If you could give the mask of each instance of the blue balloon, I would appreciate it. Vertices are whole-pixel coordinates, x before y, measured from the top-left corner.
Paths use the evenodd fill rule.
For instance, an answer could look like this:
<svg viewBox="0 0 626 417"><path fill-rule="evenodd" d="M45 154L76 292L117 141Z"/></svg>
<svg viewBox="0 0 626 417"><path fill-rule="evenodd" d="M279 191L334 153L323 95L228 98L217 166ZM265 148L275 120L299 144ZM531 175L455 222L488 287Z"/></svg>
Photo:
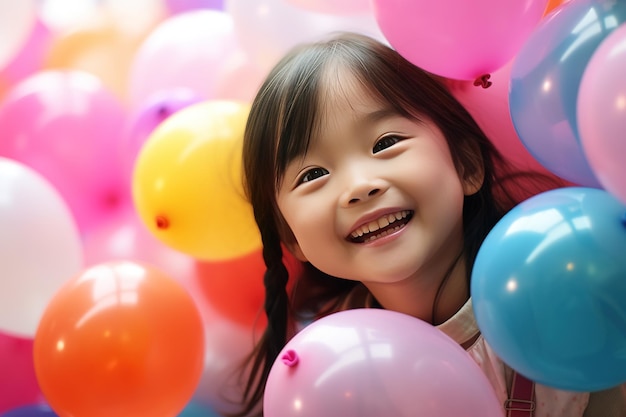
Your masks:
<svg viewBox="0 0 626 417"><path fill-rule="evenodd" d="M476 320L486 340L500 357L515 370L541 384L569 391L597 391L626 382L626 226L624 222L625 206L605 190L581 187L567 187L542 193L522 202L503 217L489 233L480 248L472 271L471 292Z"/></svg>
<svg viewBox="0 0 626 417"><path fill-rule="evenodd" d="M514 59L510 72L509 105L513 124L521 141L538 162L555 174L578 185L602 188L586 159L579 137L576 113L578 93L583 74L591 57L603 40L626 20L626 1L578 0L568 3L543 19L524 44Z"/></svg>
<svg viewBox="0 0 626 417"><path fill-rule="evenodd" d="M14 408L4 413L0 414L0 417L59 417L48 405L42 404L33 404L31 405L27 405Z"/></svg>
<svg viewBox="0 0 626 417"><path fill-rule="evenodd" d="M191 401L193 402L188 403L184 410L176 417L220 417L220 415L216 413L213 409L196 401Z"/></svg>

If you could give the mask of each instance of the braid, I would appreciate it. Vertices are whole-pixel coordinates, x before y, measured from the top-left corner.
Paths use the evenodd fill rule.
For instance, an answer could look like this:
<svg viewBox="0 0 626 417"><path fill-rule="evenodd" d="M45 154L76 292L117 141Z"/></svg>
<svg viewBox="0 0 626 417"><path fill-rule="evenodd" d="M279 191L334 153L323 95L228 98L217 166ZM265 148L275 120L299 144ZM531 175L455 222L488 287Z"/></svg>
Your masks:
<svg viewBox="0 0 626 417"><path fill-rule="evenodd" d="M267 326L260 340L251 355L252 362L250 376L247 381L244 392L245 403L244 408L239 415L248 415L262 401L267 379L272 366L287 341L289 301L286 289L289 274L282 260L283 254L279 235L272 219L265 219L269 221L259 221L263 245L263 256L267 269L264 275L264 284L266 293L264 307L267 317Z"/></svg>

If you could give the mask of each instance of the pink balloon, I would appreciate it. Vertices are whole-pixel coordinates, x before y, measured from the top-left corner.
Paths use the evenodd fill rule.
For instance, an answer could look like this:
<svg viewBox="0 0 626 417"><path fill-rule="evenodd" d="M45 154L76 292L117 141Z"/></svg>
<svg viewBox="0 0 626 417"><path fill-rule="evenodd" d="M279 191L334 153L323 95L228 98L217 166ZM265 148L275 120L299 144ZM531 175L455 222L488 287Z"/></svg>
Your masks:
<svg viewBox="0 0 626 417"><path fill-rule="evenodd" d="M36 403L43 403L45 399L39 387L34 368L33 357L33 338L24 338L1 333L0 335L0 414L10 409L20 406Z"/></svg>
<svg viewBox="0 0 626 417"><path fill-rule="evenodd" d="M182 283L194 300L200 312L203 321L205 337L205 352L204 367L200 381L193 396L193 400L208 406L221 413L228 414L236 412L240 410L245 380L240 378L240 367L247 355L251 354L255 341L255 336L260 336L249 326L242 325L219 313L209 302L198 282L198 276L187 275L182 281Z"/></svg>
<svg viewBox="0 0 626 417"><path fill-rule="evenodd" d="M15 84L39 70L43 67L44 61L52 40L52 34L49 28L37 18L33 24L32 29L25 43L6 66L0 72L0 83L4 82L9 85Z"/></svg>
<svg viewBox="0 0 626 417"><path fill-rule="evenodd" d="M474 85L472 81L448 80L448 85L451 92L466 108L498 149L503 155L522 168L548 173L546 169L530 154L517 134L512 121L509 111L508 95L509 81L512 62L492 73L488 81L492 84L487 88Z"/></svg>
<svg viewBox="0 0 626 417"><path fill-rule="evenodd" d="M91 266L106 262L127 260L152 265L178 281L185 282L195 273L196 260L187 255L170 248L154 237L144 225L135 211L130 208L102 222L83 237L83 246L86 266Z"/></svg>
<svg viewBox="0 0 626 417"><path fill-rule="evenodd" d="M587 159L596 177L603 187L621 201L626 203L626 140L626 78L623 73L626 68L626 23L622 25L605 38L592 56L586 67L581 80L577 102L577 121L582 145Z"/></svg>
<svg viewBox="0 0 626 417"><path fill-rule="evenodd" d="M0 155L19 161L39 172L58 190L69 206L81 231L86 231L103 217L116 210L129 200L130 186L122 181L121 163L118 152L125 116L124 108L114 95L107 90L98 78L86 72L48 70L39 72L23 80L10 90L0 107Z"/></svg>
<svg viewBox="0 0 626 417"><path fill-rule="evenodd" d="M489 381L475 362L456 342L434 327L413 317L392 311L379 309L355 309L332 314L310 324L288 342L271 368L264 396L264 416L269 417L282 417L296 415L303 417L327 417L448 416L483 417L502 416L503 410Z"/></svg>
<svg viewBox="0 0 626 417"><path fill-rule="evenodd" d="M231 16L224 12L206 9L189 11L185 13L173 15L162 22L153 30L139 47L131 66L129 86L132 106L137 109L154 94L162 90L168 90L185 87L204 99L213 98L217 87L217 76L228 55L239 46Z"/></svg>
<svg viewBox="0 0 626 417"><path fill-rule="evenodd" d="M414 0L410 2L403 0L372 0L376 19L383 33L391 45L407 59L426 70L436 74L455 79L473 80L498 69L514 57L543 15L547 5L548 0L477 0L473 1L459 0Z"/></svg>

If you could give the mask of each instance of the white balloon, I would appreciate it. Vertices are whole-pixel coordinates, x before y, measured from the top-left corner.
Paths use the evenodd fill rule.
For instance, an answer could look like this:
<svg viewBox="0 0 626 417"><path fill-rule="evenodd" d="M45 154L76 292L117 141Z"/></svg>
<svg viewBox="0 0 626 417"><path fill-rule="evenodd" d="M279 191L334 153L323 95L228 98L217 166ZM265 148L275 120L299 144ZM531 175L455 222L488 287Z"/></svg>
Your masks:
<svg viewBox="0 0 626 417"><path fill-rule="evenodd" d="M40 319L49 302L64 283L80 271L83 265L81 242L78 227L73 218L69 208L56 189L42 176L30 168L15 161L0 157L0 331L27 337L34 337Z"/></svg>
<svg viewBox="0 0 626 417"><path fill-rule="evenodd" d="M355 15L339 16L309 11L291 4L285 0L225 0L225 10L232 15L236 32L244 49L254 57L261 67L269 69L287 52L293 47L301 43L321 40L337 32L348 31L369 35L387 44L387 42L378 25L372 11Z"/></svg>
<svg viewBox="0 0 626 417"><path fill-rule="evenodd" d="M21 0L17 1L7 0L0 0L0 69L4 67L16 54L27 39L34 26L36 10L34 0Z"/></svg>

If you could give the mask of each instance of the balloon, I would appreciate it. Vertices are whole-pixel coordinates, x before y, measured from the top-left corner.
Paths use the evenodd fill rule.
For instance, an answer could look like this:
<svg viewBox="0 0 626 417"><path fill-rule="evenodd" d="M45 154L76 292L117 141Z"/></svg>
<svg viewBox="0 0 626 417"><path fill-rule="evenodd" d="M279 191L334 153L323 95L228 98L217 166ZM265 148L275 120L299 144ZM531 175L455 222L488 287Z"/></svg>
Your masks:
<svg viewBox="0 0 626 417"><path fill-rule="evenodd" d="M186 88L178 88L170 90L163 90L154 94L141 105L127 120L124 137L121 148L121 156L123 160L125 173L132 181L132 173L138 154L148 138L155 128L159 125L167 118L178 111L190 105L203 101L203 98L193 91Z"/></svg>
<svg viewBox="0 0 626 417"><path fill-rule="evenodd" d="M171 248L160 241L144 226L135 210L130 208L117 215L113 216L92 229L89 234L83 237L83 244L86 266L91 266L105 262L114 261L130 260L152 265L181 283L195 275L195 268L196 260L185 254Z"/></svg>
<svg viewBox="0 0 626 417"><path fill-rule="evenodd" d="M176 14L199 9L211 9L222 10L224 0L166 0L165 3L167 8L171 14Z"/></svg>
<svg viewBox="0 0 626 417"><path fill-rule="evenodd" d="M221 417L217 414L210 408L201 404L191 401L177 417Z"/></svg>
<svg viewBox="0 0 626 417"><path fill-rule="evenodd" d="M500 68L515 56L542 17L548 0L511 0L507 1L495 0L466 1L448 0L416 0L409 2L402 0L373 0L374 14L379 26L389 43L401 54L416 65L432 73L455 79L473 80Z"/></svg>
<svg viewBox="0 0 626 417"><path fill-rule="evenodd" d="M138 41L149 35L151 31L169 15L167 8L163 0L136 0L132 2L124 0L99 0L101 8L100 13L113 22L115 26L127 35Z"/></svg>
<svg viewBox="0 0 626 417"><path fill-rule="evenodd" d="M252 103L262 83L268 74L253 58L250 54L240 47L235 50L222 65L220 72L217 76L217 87L215 93L215 99L224 100L232 100Z"/></svg>
<svg viewBox="0 0 626 417"><path fill-rule="evenodd" d="M549 0L546 8L544 12L544 16L546 16L550 13L556 10L560 6L569 2L569 0Z"/></svg>
<svg viewBox="0 0 626 417"><path fill-rule="evenodd" d="M207 406L220 413L234 413L240 410L245 379L240 379L240 367L244 360L253 350L255 339L255 335L250 328L242 326L220 315L208 305L201 302L199 305L203 314L205 334L205 352L204 367L200 381L192 399L199 404Z"/></svg>
<svg viewBox="0 0 626 417"><path fill-rule="evenodd" d="M623 136L626 129L626 80L622 73L626 65L626 23L624 23L604 40L592 56L582 76L577 105L577 120L584 152L595 175L604 188L613 194L624 203L626 203L626 169L623 164L626 157L626 141Z"/></svg>
<svg viewBox="0 0 626 417"><path fill-rule="evenodd" d="M254 219L251 206L244 196L241 175L241 153L244 129L250 105L228 101L207 101L184 108L163 122L148 139L138 157L133 177L133 197L136 208L143 222L156 237L169 246L199 259L215 261L235 258L261 247L260 235Z"/></svg>
<svg viewBox="0 0 626 417"><path fill-rule="evenodd" d="M229 319L249 328L254 327L262 331L266 324L266 317L263 311L263 305L265 297L265 290L263 279L266 268L263 258L262 248L240 257L223 261L203 262L197 262L195 278L201 293L206 299L209 304L221 314ZM301 263L292 256L285 249L283 261L288 270L290 278L287 289L293 288L293 284L300 271Z"/></svg>
<svg viewBox="0 0 626 417"><path fill-rule="evenodd" d="M517 134L513 125L509 111L508 90L512 61L490 75L489 81L491 85L487 88L474 85L472 81L452 80L446 80L449 90L462 105L466 108L493 143L504 156L521 168L545 173L549 173L528 151Z"/></svg>
<svg viewBox="0 0 626 417"><path fill-rule="evenodd" d="M293 337L284 348L270 370L264 397L264 413L265 417L302 416L349 417L418 416L503 416L502 408L488 379L469 355L459 345L438 329L418 319L393 311L378 309L356 309L335 313L313 322Z"/></svg>
<svg viewBox="0 0 626 417"><path fill-rule="evenodd" d="M98 14L100 13L102 0L39 0L38 16L51 31L56 34L62 34L76 29L83 26L87 22L92 22L98 19Z"/></svg>
<svg viewBox="0 0 626 417"><path fill-rule="evenodd" d="M21 49L17 51L13 58L0 72L0 84L5 84L8 86L15 84L39 70L43 67L45 56L50 46L52 35L50 30L38 19L33 22L33 26L29 36L25 41Z"/></svg>
<svg viewBox="0 0 626 417"><path fill-rule="evenodd" d="M32 403L41 402L44 400L36 378L32 357L33 349L33 342L32 338L24 338L6 334L0 333L0 373L0 416L4 416L3 412L10 409Z"/></svg>
<svg viewBox="0 0 626 417"><path fill-rule="evenodd" d="M130 34L121 28L111 19L99 19L97 23L79 26L70 31L62 32L55 36L49 48L44 65L45 69L66 70L79 70L95 75L109 91L115 94L120 101L127 101L128 97L127 81L130 67L141 41L142 37Z"/></svg>
<svg viewBox="0 0 626 417"><path fill-rule="evenodd" d="M57 415L51 408L46 405L42 404L35 404L33 405L27 405L16 408L9 411L0 415L0 417L57 417Z"/></svg>
<svg viewBox="0 0 626 417"><path fill-rule="evenodd" d="M626 322L626 259L624 255L626 232L623 222L626 207L604 190L581 187L568 187L541 193L521 203L501 219L487 236L478 253L472 273L471 292L477 322L486 340L503 361L528 378L544 385L572 391L597 391L626 382L626 334L623 327Z"/></svg>
<svg viewBox="0 0 626 417"><path fill-rule="evenodd" d="M328 0L287 0L288 3L301 8L315 12L340 15L353 15L361 13L365 13L371 11L370 0L346 0L342 1Z"/></svg>
<svg viewBox="0 0 626 417"><path fill-rule="evenodd" d="M83 256L78 228L65 202L54 187L44 178L33 170L18 162L0 156L0 330L23 336L32 336L48 302L65 281L78 272L82 266Z"/></svg>
<svg viewBox="0 0 626 417"><path fill-rule="evenodd" d="M34 25L36 13L36 5L34 0L22 0L24 1L14 2L4 1L0 2L0 70L13 59L28 38Z"/></svg>
<svg viewBox="0 0 626 417"><path fill-rule="evenodd" d="M187 88L205 99L213 98L217 87L216 78L220 71L221 65L238 45L231 16L221 11L213 10L195 10L169 17L160 23L141 44L133 60L130 71L129 86L131 106L137 108L153 94L161 90L169 90L177 88Z"/></svg>
<svg viewBox="0 0 626 417"><path fill-rule="evenodd" d="M72 279L59 291L48 305L35 335L33 356L36 374L42 390L51 407L61 416L124 417L147 415L157 417L173 416L180 412L191 398L202 373L204 342L201 316L192 298L181 285L157 269L134 262L121 261L100 264L85 270Z"/></svg>
<svg viewBox="0 0 626 417"><path fill-rule="evenodd" d="M12 88L0 106L0 129L2 136L0 143L0 155L14 159L38 171L58 190L69 206L81 232L85 232L104 216L118 209L129 199L129 187L123 181L118 151L125 115L124 107L93 74L75 70L62 71L48 70L39 72L27 78Z"/></svg>
<svg viewBox="0 0 626 417"><path fill-rule="evenodd" d="M292 48L301 43L321 40L338 31L351 31L365 34L387 43L380 30L372 13L346 16L336 16L308 11L290 4L284 0L225 0L225 9L233 18L236 33L241 43L242 47L264 71L268 72L279 60L282 56ZM336 5L345 4L338 1Z"/></svg>
<svg viewBox="0 0 626 417"><path fill-rule="evenodd" d="M589 165L580 143L576 117L576 102L583 72L592 54L605 37L626 19L626 3L597 0L580 0L569 4L542 20L515 58L511 71L511 80L509 100L512 119L517 132L527 148L541 164L560 177L579 185L601 188L599 183Z"/></svg>

